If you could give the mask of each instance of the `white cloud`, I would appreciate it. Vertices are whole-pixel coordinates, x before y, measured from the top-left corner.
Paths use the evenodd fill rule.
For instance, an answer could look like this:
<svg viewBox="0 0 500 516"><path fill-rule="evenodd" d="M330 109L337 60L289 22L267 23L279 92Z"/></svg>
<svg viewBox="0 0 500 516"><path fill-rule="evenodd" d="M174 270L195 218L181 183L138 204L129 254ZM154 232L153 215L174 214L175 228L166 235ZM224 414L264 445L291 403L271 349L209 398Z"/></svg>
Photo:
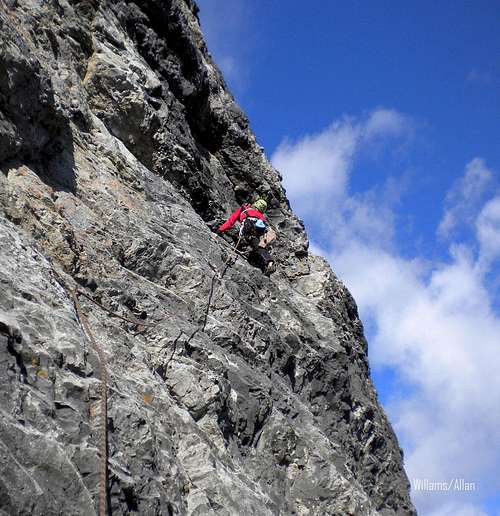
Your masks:
<svg viewBox="0 0 500 516"><path fill-rule="evenodd" d="M481 203L492 184L493 174L486 166L485 161L479 158L475 158L467 164L464 176L460 178L448 194L445 201L445 211L438 228L438 234L443 237L449 237L454 229L461 224L472 224L479 209Z"/></svg>
<svg viewBox="0 0 500 516"><path fill-rule="evenodd" d="M454 476L468 477L472 480L485 473L500 460L500 450L497 445L496 430L500 424L500 415L494 407L500 405L500 386L498 348L500 332L500 320L491 310L488 294L473 264L464 255L457 255L449 264L438 266L428 275L418 262L409 261L372 247L359 244L330 253L332 261L353 292L362 312L376 323L376 332L370 344L375 364L394 366L409 383L418 388L415 398L398 400L391 408L394 423L405 441L409 442L412 450L407 456L407 469L410 477L431 479L441 481Z"/></svg>
<svg viewBox="0 0 500 516"><path fill-rule="evenodd" d="M350 180L357 154L375 137L381 141L405 134L407 123L403 116L386 110L375 112L363 121L348 118L333 124L323 133L280 146L272 161L282 172L294 207L320 238L313 248L327 257L353 293L363 318L374 330L369 339L372 365L393 367L409 386L413 387L411 395L395 397L387 408L405 451L408 476L442 483L456 477L477 484L475 492L436 492L414 491L412 496L420 512L437 516L482 514L479 507L486 496L500 489L500 480L497 475L500 456L498 433L500 426L500 315L494 310L492 287L487 278L494 260L500 256L500 195L485 203L493 174L478 157L466 166L464 177L455 185L446 202L446 212L440 232L450 235L453 228L465 221L474 229L477 243L474 247L452 241L449 248L449 258L441 263L401 257L394 239L394 212L384 198L384 188L354 195L350 193ZM302 174L304 170L317 179L312 186ZM326 200L327 212L321 207L320 199Z"/></svg>
<svg viewBox="0 0 500 516"><path fill-rule="evenodd" d="M428 516L489 516L483 510L478 507L474 505L468 504L455 503L451 502L446 504L446 505L435 511L428 513Z"/></svg>
<svg viewBox="0 0 500 516"><path fill-rule="evenodd" d="M380 136L384 137L388 135L398 136L410 129L410 125L408 119L397 111L388 109L378 109L373 112L368 119L363 130L365 140L369 140L376 137Z"/></svg>
<svg viewBox="0 0 500 516"><path fill-rule="evenodd" d="M286 170L287 177L286 182L287 191L291 199L300 202L304 195L325 195L334 199L345 195L347 180L354 152L360 138L360 130L348 120L332 125L322 133L312 136L308 136L297 142L284 141L277 149L273 155L272 160L275 167L279 170Z"/></svg>
<svg viewBox="0 0 500 516"><path fill-rule="evenodd" d="M488 264L500 257L500 195L487 203L482 209L477 219L476 224L478 239L480 246L481 264Z"/></svg>
<svg viewBox="0 0 500 516"><path fill-rule="evenodd" d="M352 237L344 231L343 218L351 219L350 231L356 228L357 233L368 238L389 241L393 232L391 211L379 205L379 199L372 191L358 196L348 196L348 186L354 160L359 151L374 144L381 144L393 138L402 137L411 130L411 121L403 115L393 110L379 108L363 118L347 117L332 124L321 133L307 136L295 142L285 140L278 146L271 159L274 166L285 174L284 181L288 197L298 213L305 218L321 219L324 223L324 229L329 232L334 231L339 239Z"/></svg>

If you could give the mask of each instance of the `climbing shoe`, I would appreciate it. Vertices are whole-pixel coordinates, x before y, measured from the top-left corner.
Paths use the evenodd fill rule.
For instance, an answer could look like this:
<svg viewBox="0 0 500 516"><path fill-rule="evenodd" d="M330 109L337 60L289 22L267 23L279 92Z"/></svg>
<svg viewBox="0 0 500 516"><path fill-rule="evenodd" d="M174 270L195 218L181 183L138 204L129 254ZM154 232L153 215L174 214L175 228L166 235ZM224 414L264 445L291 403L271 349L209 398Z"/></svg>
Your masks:
<svg viewBox="0 0 500 516"><path fill-rule="evenodd" d="M268 276L269 276L274 272L276 271L276 267L274 261L271 261L267 263L264 269L264 274Z"/></svg>

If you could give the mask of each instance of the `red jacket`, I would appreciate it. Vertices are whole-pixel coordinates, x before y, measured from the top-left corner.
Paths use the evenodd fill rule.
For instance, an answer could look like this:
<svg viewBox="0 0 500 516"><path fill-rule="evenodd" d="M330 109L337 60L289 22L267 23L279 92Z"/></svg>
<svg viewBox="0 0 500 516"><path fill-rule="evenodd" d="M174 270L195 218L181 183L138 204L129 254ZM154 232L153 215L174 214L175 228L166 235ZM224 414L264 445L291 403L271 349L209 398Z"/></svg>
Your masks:
<svg viewBox="0 0 500 516"><path fill-rule="evenodd" d="M266 222L266 218L264 214L251 206L252 205L243 205L234 211L230 216L225 223L224 223L219 227L218 231L223 232L229 229L234 225L236 221L242 222L246 217L254 217Z"/></svg>

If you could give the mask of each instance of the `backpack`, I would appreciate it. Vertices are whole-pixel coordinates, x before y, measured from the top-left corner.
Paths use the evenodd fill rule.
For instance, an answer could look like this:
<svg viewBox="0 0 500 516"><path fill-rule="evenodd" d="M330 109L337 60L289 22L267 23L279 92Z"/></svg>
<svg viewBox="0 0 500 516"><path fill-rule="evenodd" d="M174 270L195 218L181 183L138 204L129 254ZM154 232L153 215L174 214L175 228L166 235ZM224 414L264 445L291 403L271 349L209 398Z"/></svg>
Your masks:
<svg viewBox="0 0 500 516"><path fill-rule="evenodd" d="M253 217L247 215L241 222L240 235L247 237L257 236L259 237L263 235L267 230L267 226L265 222L259 218ZM255 210L256 208L249 204L242 205L242 210L240 216L244 214L250 210Z"/></svg>
<svg viewBox="0 0 500 516"><path fill-rule="evenodd" d="M263 220L252 217L247 217L241 222L240 232L241 236L250 237L254 236L259 237L263 235L267 230L267 226Z"/></svg>

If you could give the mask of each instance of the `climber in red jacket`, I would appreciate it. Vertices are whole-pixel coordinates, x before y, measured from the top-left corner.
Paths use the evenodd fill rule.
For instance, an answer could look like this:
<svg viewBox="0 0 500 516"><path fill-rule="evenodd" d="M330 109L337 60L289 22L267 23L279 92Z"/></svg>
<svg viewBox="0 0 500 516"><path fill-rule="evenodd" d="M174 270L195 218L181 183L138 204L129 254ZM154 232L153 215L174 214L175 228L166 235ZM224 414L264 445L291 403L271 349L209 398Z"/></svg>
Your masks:
<svg viewBox="0 0 500 516"><path fill-rule="evenodd" d="M223 232L233 227L233 226L238 220L243 228L244 226L243 222L247 218L262 220L265 225L267 221L264 213L267 208L267 202L263 199L259 199L252 205L244 205L236 209L230 216L225 223L222 224L218 229L219 232Z"/></svg>
<svg viewBox="0 0 500 516"><path fill-rule="evenodd" d="M275 271L274 261L266 248L267 244L274 240L276 236L274 230L270 229L264 212L267 210L267 202L263 199L259 198L252 204L245 204L234 211L227 220L218 228L218 232L223 232L233 227L236 222L240 222L240 235L251 246L252 250L248 258L250 263L259 267L264 273L268 275Z"/></svg>

